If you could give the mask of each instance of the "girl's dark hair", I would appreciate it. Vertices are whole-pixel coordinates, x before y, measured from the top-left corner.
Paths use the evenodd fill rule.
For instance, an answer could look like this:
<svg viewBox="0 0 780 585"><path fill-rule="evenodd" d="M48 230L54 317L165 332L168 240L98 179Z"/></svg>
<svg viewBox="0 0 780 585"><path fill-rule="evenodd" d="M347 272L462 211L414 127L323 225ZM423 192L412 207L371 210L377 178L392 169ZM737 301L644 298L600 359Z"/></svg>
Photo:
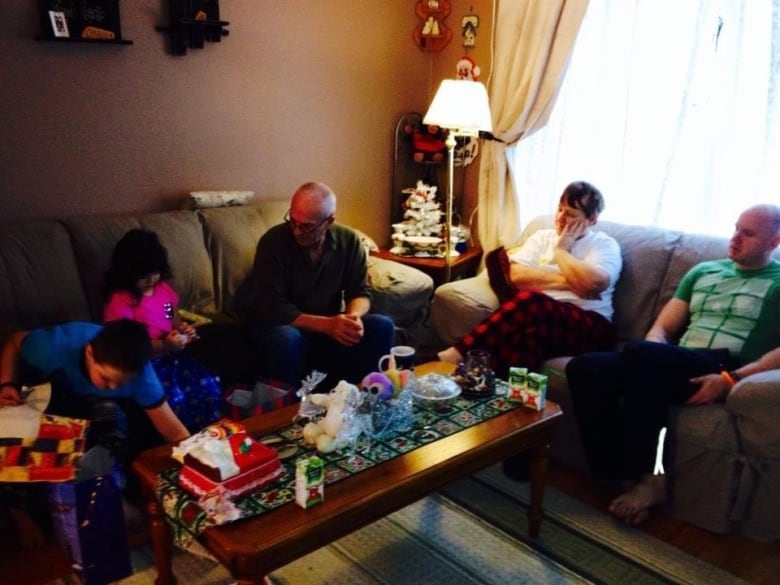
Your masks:
<svg viewBox="0 0 780 585"><path fill-rule="evenodd" d="M115 291L128 291L137 299L141 298L141 293L137 288L137 281L143 277L155 272L159 272L161 281L169 280L172 276L166 249L161 243L156 233L152 231L141 229L134 229L127 232L116 244L113 250L111 264L105 276L104 292L106 299Z"/></svg>
<svg viewBox="0 0 780 585"><path fill-rule="evenodd" d="M560 202L565 202L569 207L582 210L588 219L596 219L603 210L605 205L603 196L599 190L591 184L584 181L577 181L569 184L565 189L560 198Z"/></svg>

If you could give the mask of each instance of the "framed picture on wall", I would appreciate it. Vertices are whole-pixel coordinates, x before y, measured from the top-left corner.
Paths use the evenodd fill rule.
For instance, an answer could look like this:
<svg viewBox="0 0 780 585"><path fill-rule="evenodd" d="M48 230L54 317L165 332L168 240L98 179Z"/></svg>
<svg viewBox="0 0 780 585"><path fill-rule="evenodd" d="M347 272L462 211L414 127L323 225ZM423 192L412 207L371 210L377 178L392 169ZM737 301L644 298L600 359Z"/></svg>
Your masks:
<svg viewBox="0 0 780 585"><path fill-rule="evenodd" d="M64 12L58 11L49 11L49 14L53 35L60 38L66 38L70 36L67 21Z"/></svg>
<svg viewBox="0 0 780 585"><path fill-rule="evenodd" d="M39 0L39 5L42 37L53 39L63 38L89 40L108 41L116 41L122 39L119 8L119 0Z"/></svg>

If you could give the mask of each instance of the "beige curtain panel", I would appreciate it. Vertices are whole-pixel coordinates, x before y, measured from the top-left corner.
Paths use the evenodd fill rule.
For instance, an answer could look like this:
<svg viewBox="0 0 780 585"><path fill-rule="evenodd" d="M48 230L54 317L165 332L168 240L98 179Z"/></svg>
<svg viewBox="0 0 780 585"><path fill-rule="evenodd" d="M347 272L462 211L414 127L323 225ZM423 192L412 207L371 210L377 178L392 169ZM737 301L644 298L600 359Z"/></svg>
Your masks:
<svg viewBox="0 0 780 585"><path fill-rule="evenodd" d="M491 250L501 245L513 246L520 233L520 213L506 155L507 147L544 126L550 114L563 79L573 46L588 4L588 0L497 0L494 31L494 54L493 67L488 85L495 136L504 142L484 141L480 166L478 230L480 242L484 250Z"/></svg>

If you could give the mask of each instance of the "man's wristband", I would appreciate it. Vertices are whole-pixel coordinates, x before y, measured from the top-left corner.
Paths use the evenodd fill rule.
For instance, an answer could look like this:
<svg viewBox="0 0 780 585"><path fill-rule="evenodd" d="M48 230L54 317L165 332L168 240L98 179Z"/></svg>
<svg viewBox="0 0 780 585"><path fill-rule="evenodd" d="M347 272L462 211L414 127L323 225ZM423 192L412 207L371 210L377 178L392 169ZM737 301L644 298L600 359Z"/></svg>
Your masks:
<svg viewBox="0 0 780 585"><path fill-rule="evenodd" d="M6 387L11 387L15 389L19 392L21 391L21 385L15 382L11 381L5 381L1 383L0 384L0 390L1 390Z"/></svg>
<svg viewBox="0 0 780 585"><path fill-rule="evenodd" d="M734 372L729 372L729 371L724 370L720 372L720 376L724 378L732 387L737 384L738 378L738 375L735 379Z"/></svg>

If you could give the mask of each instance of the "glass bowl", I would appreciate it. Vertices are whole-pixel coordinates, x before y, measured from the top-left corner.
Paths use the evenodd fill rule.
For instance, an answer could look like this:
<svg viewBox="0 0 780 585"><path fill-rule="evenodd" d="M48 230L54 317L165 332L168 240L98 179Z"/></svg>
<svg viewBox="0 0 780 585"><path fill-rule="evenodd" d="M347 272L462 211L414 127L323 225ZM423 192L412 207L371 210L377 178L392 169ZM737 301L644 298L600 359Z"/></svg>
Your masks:
<svg viewBox="0 0 780 585"><path fill-rule="evenodd" d="M418 377L416 386L412 392L415 403L422 407L437 410L447 409L461 393L461 388L451 377L439 374L432 373Z"/></svg>

